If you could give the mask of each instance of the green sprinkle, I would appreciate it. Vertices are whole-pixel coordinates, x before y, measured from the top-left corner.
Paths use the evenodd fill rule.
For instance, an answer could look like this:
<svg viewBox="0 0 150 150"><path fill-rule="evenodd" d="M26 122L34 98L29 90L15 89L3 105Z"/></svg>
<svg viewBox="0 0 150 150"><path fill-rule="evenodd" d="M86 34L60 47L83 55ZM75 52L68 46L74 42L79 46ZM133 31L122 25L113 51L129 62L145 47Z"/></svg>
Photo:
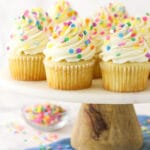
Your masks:
<svg viewBox="0 0 150 150"><path fill-rule="evenodd" d="M147 12L146 15L149 16L150 16L150 13Z"/></svg>
<svg viewBox="0 0 150 150"><path fill-rule="evenodd" d="M41 18L42 21L46 21L46 18L42 17L44 18Z"/></svg>
<svg viewBox="0 0 150 150"><path fill-rule="evenodd" d="M116 28L116 26L112 25L112 30L115 30Z"/></svg>
<svg viewBox="0 0 150 150"><path fill-rule="evenodd" d="M104 24L104 21L102 19L100 22L100 25Z"/></svg>
<svg viewBox="0 0 150 150"><path fill-rule="evenodd" d="M87 35L87 31L85 29L83 33L85 34L83 35Z"/></svg>
<svg viewBox="0 0 150 150"><path fill-rule="evenodd" d="M94 29L93 28L93 26L90 26L90 30Z"/></svg>
<svg viewBox="0 0 150 150"><path fill-rule="evenodd" d="M131 41L135 41L137 40L133 37L132 36Z"/></svg>
<svg viewBox="0 0 150 150"><path fill-rule="evenodd" d="M25 16L21 16L23 17L21 18L25 20Z"/></svg>
<svg viewBox="0 0 150 150"><path fill-rule="evenodd" d="M122 53L117 53L116 55L117 57L122 55L120 54Z"/></svg>
<svg viewBox="0 0 150 150"><path fill-rule="evenodd" d="M19 25L17 29L21 29L21 25L20 27Z"/></svg>
<svg viewBox="0 0 150 150"><path fill-rule="evenodd" d="M115 8L112 8L112 12L116 11L115 10Z"/></svg>
<svg viewBox="0 0 150 150"><path fill-rule="evenodd" d="M44 145L40 145L40 150L46 150L46 147Z"/></svg>
<svg viewBox="0 0 150 150"><path fill-rule="evenodd" d="M81 53L80 55L79 53L77 56L78 59L81 59L82 57Z"/></svg>
<svg viewBox="0 0 150 150"><path fill-rule="evenodd" d="M127 24L130 28L131 24L130 21L129 23L128 21Z"/></svg>
<svg viewBox="0 0 150 150"><path fill-rule="evenodd" d="M41 24L37 24L37 28L40 30L43 30L43 26L42 28Z"/></svg>
<svg viewBox="0 0 150 150"><path fill-rule="evenodd" d="M69 40L69 38L67 37L65 37L64 42L70 41Z"/></svg>

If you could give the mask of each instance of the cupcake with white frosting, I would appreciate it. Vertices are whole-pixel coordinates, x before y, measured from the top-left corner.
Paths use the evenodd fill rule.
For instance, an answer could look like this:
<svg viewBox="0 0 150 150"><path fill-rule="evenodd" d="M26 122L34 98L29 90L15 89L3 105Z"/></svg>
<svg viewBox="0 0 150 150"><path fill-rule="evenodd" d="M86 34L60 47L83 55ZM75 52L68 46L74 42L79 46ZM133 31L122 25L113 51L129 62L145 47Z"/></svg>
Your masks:
<svg viewBox="0 0 150 150"><path fill-rule="evenodd" d="M108 90L118 92L134 92L144 90L147 86L148 77L149 71L149 65L150 52L148 47L143 37L139 35L137 31L128 23L129 24L122 24L118 27L117 28L116 32L111 35L109 39L105 40L104 46L103 47L103 51L100 55L100 57L102 57L103 62L101 62L102 75L103 85L106 90Z"/></svg>
<svg viewBox="0 0 150 150"><path fill-rule="evenodd" d="M95 53L95 47L92 43L91 39L88 37L88 33L85 33L82 27L79 23L71 21L69 21L61 24L57 26L56 27L52 36L50 39L49 44L48 42L47 47L44 51L45 57L46 57L44 62L45 66L48 85L53 88L65 90L75 90L87 88L91 86L93 76L93 72L94 60L93 60Z"/></svg>
<svg viewBox="0 0 150 150"><path fill-rule="evenodd" d="M43 62L44 57L43 52L47 44L48 40L48 31L49 33L48 25L49 25L51 21L47 14L43 10L39 8L37 8L30 10L26 10L23 14L23 15L16 19L13 30L11 36L11 40L9 46L10 46L9 57L9 61L10 71L13 78L17 80L34 80L32 81L39 80L44 80L46 79L44 67Z"/></svg>

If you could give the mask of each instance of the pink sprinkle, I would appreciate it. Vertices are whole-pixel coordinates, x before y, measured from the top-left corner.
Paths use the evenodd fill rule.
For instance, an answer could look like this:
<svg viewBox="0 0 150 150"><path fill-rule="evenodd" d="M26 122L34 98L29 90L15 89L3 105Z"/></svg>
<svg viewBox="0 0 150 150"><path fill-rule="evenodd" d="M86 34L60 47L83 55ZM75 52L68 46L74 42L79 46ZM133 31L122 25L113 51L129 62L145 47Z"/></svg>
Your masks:
<svg viewBox="0 0 150 150"><path fill-rule="evenodd" d="M133 31L133 29L128 29L128 31L129 33Z"/></svg>
<svg viewBox="0 0 150 150"><path fill-rule="evenodd" d="M68 22L64 22L64 26L68 26Z"/></svg>
<svg viewBox="0 0 150 150"><path fill-rule="evenodd" d="M10 49L9 45L8 47L7 45L6 50L9 51Z"/></svg>
<svg viewBox="0 0 150 150"><path fill-rule="evenodd" d="M91 36L87 37L90 39L88 40L92 40L92 37Z"/></svg>
<svg viewBox="0 0 150 150"><path fill-rule="evenodd" d="M48 18L48 12L45 13Z"/></svg>
<svg viewBox="0 0 150 150"><path fill-rule="evenodd" d="M33 27L34 26L29 26L29 29L32 29Z"/></svg>
<svg viewBox="0 0 150 150"><path fill-rule="evenodd" d="M146 17L147 16L143 17L143 21L145 22L149 19Z"/></svg>
<svg viewBox="0 0 150 150"><path fill-rule="evenodd" d="M32 13L36 18L37 14L36 12L32 12Z"/></svg>
<svg viewBox="0 0 150 150"><path fill-rule="evenodd" d="M104 35L106 33L103 31L99 33L102 35Z"/></svg>
<svg viewBox="0 0 150 150"><path fill-rule="evenodd" d="M99 22L99 19L97 18L96 17L95 22Z"/></svg>
<svg viewBox="0 0 150 150"><path fill-rule="evenodd" d="M69 27L72 23L70 20L68 23L68 25Z"/></svg>
<svg viewBox="0 0 150 150"><path fill-rule="evenodd" d="M123 43L119 43L118 46L125 46L126 44L126 42L121 42Z"/></svg>
<svg viewBox="0 0 150 150"><path fill-rule="evenodd" d="M34 122L38 124L40 124L42 120L40 119L35 119Z"/></svg>
<svg viewBox="0 0 150 150"><path fill-rule="evenodd" d="M96 35L97 34L96 30L93 34L94 35Z"/></svg>
<svg viewBox="0 0 150 150"><path fill-rule="evenodd" d="M107 26L110 27L113 25L110 23L108 23Z"/></svg>
<svg viewBox="0 0 150 150"><path fill-rule="evenodd" d="M28 36L24 35L23 38L25 40L29 39L28 38Z"/></svg>
<svg viewBox="0 0 150 150"><path fill-rule="evenodd" d="M23 16L26 17L28 17L29 13L29 11L27 10L25 11Z"/></svg>
<svg viewBox="0 0 150 150"><path fill-rule="evenodd" d="M116 14L114 14L114 17L117 18L119 16Z"/></svg>
<svg viewBox="0 0 150 150"><path fill-rule="evenodd" d="M150 59L150 53L147 53L145 56Z"/></svg>
<svg viewBox="0 0 150 150"><path fill-rule="evenodd" d="M12 33L10 36L11 40L14 36Z"/></svg>
<svg viewBox="0 0 150 150"><path fill-rule="evenodd" d="M106 40L110 40L110 36L108 36L110 35L106 36Z"/></svg>
<svg viewBox="0 0 150 150"><path fill-rule="evenodd" d="M76 20L76 16L72 16L72 20L76 21L74 20Z"/></svg>
<svg viewBox="0 0 150 150"><path fill-rule="evenodd" d="M129 17L126 15L125 14L124 19L127 19Z"/></svg>

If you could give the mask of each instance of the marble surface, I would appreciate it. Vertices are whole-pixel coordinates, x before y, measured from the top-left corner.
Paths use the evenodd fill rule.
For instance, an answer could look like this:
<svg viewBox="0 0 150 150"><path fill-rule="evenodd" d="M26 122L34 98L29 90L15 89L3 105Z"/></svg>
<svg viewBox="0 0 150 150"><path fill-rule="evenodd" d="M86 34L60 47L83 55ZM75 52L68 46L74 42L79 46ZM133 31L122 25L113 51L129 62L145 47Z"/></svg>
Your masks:
<svg viewBox="0 0 150 150"><path fill-rule="evenodd" d="M64 138L70 137L72 129L74 122L75 119L80 106L80 103L71 103L59 102L59 101L48 98L47 99L24 95L20 93L21 94L12 91L8 91L7 89L0 88L0 139L0 149L7 150L21 150L25 148L33 147L37 147L41 144L45 144L53 142L56 140ZM42 135L48 134L53 135L58 135L57 139L53 139L50 141L46 141L40 138L37 132L25 123L23 119L20 111L22 107L22 106L32 104L42 103L46 103L47 102L52 103L59 104L67 108L69 112L69 123L67 126L60 130L54 132L44 133ZM139 114L150 115L150 110L149 112L150 104L138 104L134 106L138 115ZM10 127L8 126L12 123L16 123L14 124L23 126L25 129L26 133L25 135L22 131L17 134L15 132L14 127L10 126Z"/></svg>
<svg viewBox="0 0 150 150"><path fill-rule="evenodd" d="M7 68L5 68L0 70L0 86L9 90L11 90L15 92L20 93L27 95L44 98L46 99L50 98L58 101L71 102L91 103L98 104L125 104L144 103L150 103L150 97L149 99L150 93L150 80L148 83L148 88L145 90L141 92L129 93L120 93L110 92L103 89L101 80L94 80L91 88L86 89L82 90L72 91L68 91L56 90L49 88L46 82L46 81L29 82L23 81L16 81L11 78L9 71Z"/></svg>

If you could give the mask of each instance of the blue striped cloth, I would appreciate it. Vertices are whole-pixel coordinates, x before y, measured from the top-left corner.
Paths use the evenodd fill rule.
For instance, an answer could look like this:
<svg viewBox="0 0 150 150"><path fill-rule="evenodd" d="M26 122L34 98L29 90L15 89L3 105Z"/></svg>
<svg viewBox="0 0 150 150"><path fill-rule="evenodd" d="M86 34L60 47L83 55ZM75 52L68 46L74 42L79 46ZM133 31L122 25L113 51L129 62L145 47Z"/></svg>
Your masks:
<svg viewBox="0 0 150 150"><path fill-rule="evenodd" d="M75 150L71 147L70 142L70 138L67 138L56 142L49 145L45 145L33 148L29 148L25 150ZM144 144L142 150L150 150L150 121L149 123L150 119L150 116L138 116L138 118L143 130Z"/></svg>

